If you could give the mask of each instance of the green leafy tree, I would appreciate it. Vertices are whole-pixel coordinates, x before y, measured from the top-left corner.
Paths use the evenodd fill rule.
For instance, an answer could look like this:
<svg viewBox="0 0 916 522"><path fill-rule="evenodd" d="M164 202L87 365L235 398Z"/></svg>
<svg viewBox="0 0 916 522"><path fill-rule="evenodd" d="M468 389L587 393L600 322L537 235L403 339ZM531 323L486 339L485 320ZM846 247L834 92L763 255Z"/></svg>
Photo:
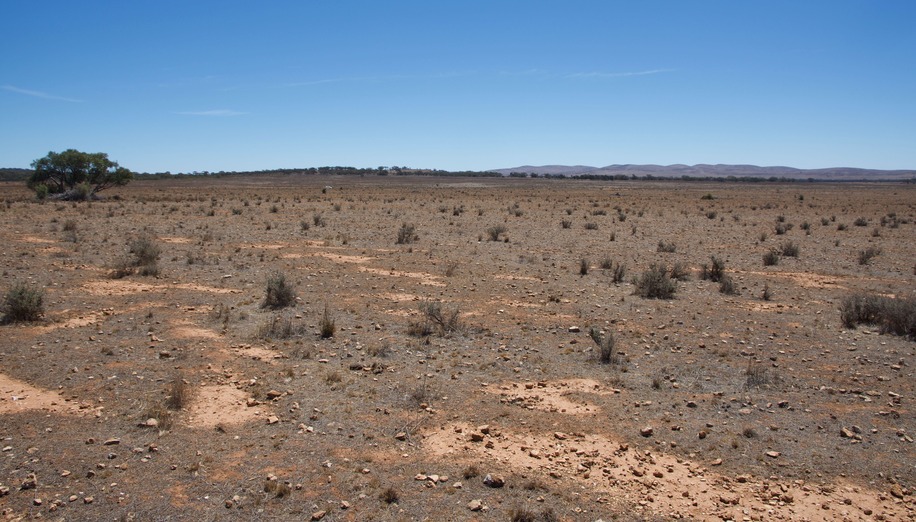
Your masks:
<svg viewBox="0 0 916 522"><path fill-rule="evenodd" d="M57 199L69 200L90 198L97 193L110 187L126 185L133 177L132 171L119 166L117 162L111 161L106 153L86 153L71 148L60 153L50 152L45 156L32 162L33 171L27 182L28 186L38 195L45 194Z"/></svg>

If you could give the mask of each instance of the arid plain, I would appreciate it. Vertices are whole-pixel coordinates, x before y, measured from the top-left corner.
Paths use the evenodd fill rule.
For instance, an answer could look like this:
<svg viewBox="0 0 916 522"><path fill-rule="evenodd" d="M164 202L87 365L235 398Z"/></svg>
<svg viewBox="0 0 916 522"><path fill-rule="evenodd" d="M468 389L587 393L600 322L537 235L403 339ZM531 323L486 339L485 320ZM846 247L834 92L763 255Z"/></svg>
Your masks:
<svg viewBox="0 0 916 522"><path fill-rule="evenodd" d="M914 520L916 476L916 343L868 325L846 328L839 313L843 300L856 292L916 299L916 184L609 182L485 178L264 176L134 182L90 203L38 202L22 184L3 184L0 211L0 291L22 282L45 290L42 321L0 325L0 512L6 520L544 520ZM673 299L646 299L636 294L636 281L654 264L679 271ZM281 274L294 295L290 307L264 307L268 280ZM720 265L730 287L703 278L703 265ZM605 354L589 333L614 345ZM138 244L153 258L141 264Z"/></svg>

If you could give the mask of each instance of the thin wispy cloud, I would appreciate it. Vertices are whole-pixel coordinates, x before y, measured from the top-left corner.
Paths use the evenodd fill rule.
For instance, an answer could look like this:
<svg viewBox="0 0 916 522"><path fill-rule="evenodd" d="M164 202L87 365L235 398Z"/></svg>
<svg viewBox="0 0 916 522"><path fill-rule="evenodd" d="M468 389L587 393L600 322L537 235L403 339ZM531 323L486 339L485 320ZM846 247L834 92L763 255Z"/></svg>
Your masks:
<svg viewBox="0 0 916 522"><path fill-rule="evenodd" d="M405 80L412 80L447 79L470 76L475 72L469 72L453 71L451 72L446 72L430 74L404 75L389 75L367 76L346 77L310 80L283 84L282 87L297 87L312 86L331 83L370 83Z"/></svg>
<svg viewBox="0 0 916 522"><path fill-rule="evenodd" d="M15 93L38 98L57 101L62 101L76 103L81 103L84 101L82 100L53 95L45 92L20 88L12 85L1 85L0 89Z"/></svg>
<svg viewBox="0 0 916 522"><path fill-rule="evenodd" d="M676 69L650 69L652 70L620 72L594 72L576 73L568 75L569 78L619 78L651 75L672 72Z"/></svg>
<svg viewBox="0 0 916 522"><path fill-rule="evenodd" d="M224 117L244 115L248 113L225 109L219 109L217 110L191 111L183 111L177 112L175 114L192 116L215 117Z"/></svg>

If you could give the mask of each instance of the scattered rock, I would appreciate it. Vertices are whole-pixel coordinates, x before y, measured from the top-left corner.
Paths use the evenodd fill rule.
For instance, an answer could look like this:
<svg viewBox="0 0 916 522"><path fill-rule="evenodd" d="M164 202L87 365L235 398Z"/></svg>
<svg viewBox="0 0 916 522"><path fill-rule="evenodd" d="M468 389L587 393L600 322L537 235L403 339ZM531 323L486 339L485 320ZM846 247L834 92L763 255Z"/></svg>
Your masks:
<svg viewBox="0 0 916 522"><path fill-rule="evenodd" d="M648 426L643 428L640 431L640 435L644 437L651 437L654 432L653 428Z"/></svg>
<svg viewBox="0 0 916 522"><path fill-rule="evenodd" d="M318 511L314 512L311 515L311 520L313 521L317 521L321 520L327 515L327 511L323 510Z"/></svg>
<svg viewBox="0 0 916 522"><path fill-rule="evenodd" d="M270 425L276 424L281 420L276 416L268 416L266 423Z"/></svg>
<svg viewBox="0 0 916 522"><path fill-rule="evenodd" d="M505 484L504 479L500 476L493 475L487 474L483 481L484 485L493 488L502 488Z"/></svg>
<svg viewBox="0 0 916 522"><path fill-rule="evenodd" d="M889 492L893 496L899 499L904 499L905 492L902 487L898 484L893 484L890 488Z"/></svg>
<svg viewBox="0 0 916 522"><path fill-rule="evenodd" d="M37 478L34 473L30 473L26 478L20 485L20 490L26 490L35 489L37 486Z"/></svg>
<svg viewBox="0 0 916 522"><path fill-rule="evenodd" d="M774 451L767 451L765 455L771 458L778 458L781 454L780 452Z"/></svg>
<svg viewBox="0 0 916 522"><path fill-rule="evenodd" d="M579 326L570 326L567 330L571 333L578 333L581 331Z"/></svg>
<svg viewBox="0 0 916 522"><path fill-rule="evenodd" d="M482 508L482 504L481 500L477 499L474 499L467 504L468 509L471 511L476 512L481 510Z"/></svg>
<svg viewBox="0 0 916 522"><path fill-rule="evenodd" d="M266 393L266 398L269 400L274 400L279 399L284 394L276 390L271 390Z"/></svg>
<svg viewBox="0 0 916 522"><path fill-rule="evenodd" d="M395 435L395 439L401 441L405 441L407 438L407 434L404 432L400 432Z"/></svg>
<svg viewBox="0 0 916 522"><path fill-rule="evenodd" d="M118 438L110 438L105 441L104 441L103 445L107 446L116 445L120 444L121 440Z"/></svg>

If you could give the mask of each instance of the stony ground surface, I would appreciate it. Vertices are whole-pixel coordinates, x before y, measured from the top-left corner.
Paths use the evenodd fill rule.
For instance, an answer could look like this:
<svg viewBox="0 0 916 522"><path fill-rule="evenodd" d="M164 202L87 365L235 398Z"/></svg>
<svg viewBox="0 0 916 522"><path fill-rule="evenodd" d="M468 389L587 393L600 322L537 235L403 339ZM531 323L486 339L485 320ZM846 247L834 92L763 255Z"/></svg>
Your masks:
<svg viewBox="0 0 916 522"><path fill-rule="evenodd" d="M844 297L856 291L914 297L916 290L916 185L611 183L502 179L276 177L136 182L92 204L36 203L19 185L3 185L0 218L2 291L22 281L45 290L44 320L0 326L0 513L5 519L98 520L662 520L914 520L916 343L866 327L844 329L837 310ZM683 266L688 274L670 301L636 297L633 280L654 263ZM269 275L283 273L297 296L291 307L263 309ZM729 296L699 275L712 256L723 260L738 292ZM133 267L130 245L143 237L160 250L154 271ZM603 365L589 329L615 336L614 358ZM764 267L763 255L791 241L800 253ZM859 253L872 246L881 253L860 265ZM334 336L321 338L323 319L334 322ZM420 310L440 308L442 326ZM621 282L603 265L625 267Z"/></svg>

